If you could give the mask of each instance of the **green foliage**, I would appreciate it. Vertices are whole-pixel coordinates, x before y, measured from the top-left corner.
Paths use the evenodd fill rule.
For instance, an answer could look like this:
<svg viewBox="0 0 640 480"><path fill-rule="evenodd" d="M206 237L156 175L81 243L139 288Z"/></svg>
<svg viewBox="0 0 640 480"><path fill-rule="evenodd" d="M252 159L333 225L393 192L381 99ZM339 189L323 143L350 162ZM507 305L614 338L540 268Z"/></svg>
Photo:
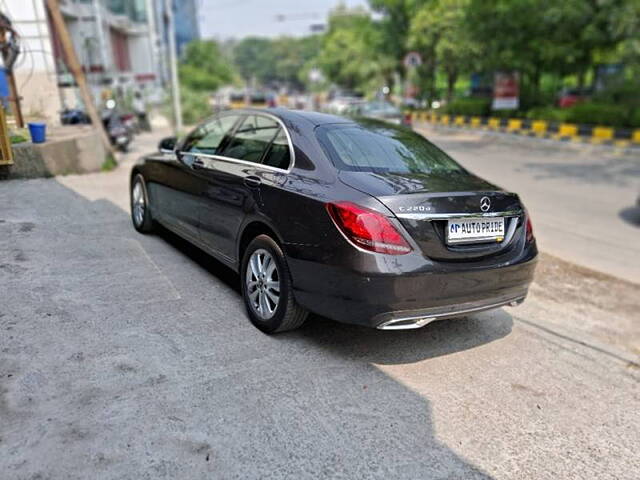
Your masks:
<svg viewBox="0 0 640 480"><path fill-rule="evenodd" d="M369 5L373 11L382 16L381 20L376 25L376 29L383 36L384 40L379 46L381 52L388 60L388 68L399 75L402 80L406 74L402 61L405 55L408 51L408 36L410 31L412 20L421 5L425 4L434 3L430 0L369 0Z"/></svg>
<svg viewBox="0 0 640 480"><path fill-rule="evenodd" d="M104 161L101 166L101 171L106 172L108 172L114 170L118 165L118 164L113 155L113 154L109 153L106 157Z"/></svg>
<svg viewBox="0 0 640 480"><path fill-rule="evenodd" d="M212 40L194 40L188 44L179 65L179 77L182 86L195 91L207 91L212 92L220 87L233 81L234 77L234 71L232 66L228 59L221 54L218 44Z"/></svg>
<svg viewBox="0 0 640 480"><path fill-rule="evenodd" d="M428 98L436 97L436 65L447 77L447 100L451 99L454 93L455 85L460 74L472 72L476 62L478 47L469 34L465 14L469 0L439 0L425 3L416 13L411 23L408 39L408 45L421 53L424 60L423 65L419 68L422 87Z"/></svg>
<svg viewBox="0 0 640 480"><path fill-rule="evenodd" d="M254 79L264 85L276 83L285 84L295 89L302 89L306 79L300 77L300 73L306 64L317 56L323 39L319 34L300 38L286 37L281 37L273 40L265 38L253 37L248 37L240 41L233 49L233 59L238 70L245 81L249 82Z"/></svg>
<svg viewBox="0 0 640 480"><path fill-rule="evenodd" d="M29 140L24 136L19 134L14 134L16 135L10 135L9 138L11 144L16 144L26 142Z"/></svg>
<svg viewBox="0 0 640 480"><path fill-rule="evenodd" d="M628 125L629 127L636 128L640 128L640 108L636 108L631 111L631 112L629 116Z"/></svg>
<svg viewBox="0 0 640 480"><path fill-rule="evenodd" d="M621 105L590 102L585 102L574 105L570 108L563 109L554 107L546 107L534 108L528 111L526 117L535 120L543 120L560 123L564 122L580 124L585 124L609 126L614 127L631 127L640 126L640 110L633 110Z"/></svg>
<svg viewBox="0 0 640 480"><path fill-rule="evenodd" d="M488 116L490 112L491 101L483 98L460 98L448 103L444 108L444 112L448 114L454 115L477 116Z"/></svg>
<svg viewBox="0 0 640 480"><path fill-rule="evenodd" d="M586 102L575 105L567 110L566 121L576 123L600 125L618 127L623 127L629 124L630 118L630 112L628 108L618 105L593 103L591 102Z"/></svg>
<svg viewBox="0 0 640 480"><path fill-rule="evenodd" d="M181 92L181 104L184 124L188 125L192 125L196 124L213 113L209 104L209 95L203 92L186 88L183 88Z"/></svg>
<svg viewBox="0 0 640 480"><path fill-rule="evenodd" d="M249 82L254 77L262 83L268 83L274 78L276 57L273 47L272 41L266 38L252 37L246 37L237 44L233 50L233 56L234 62L242 78Z"/></svg>
<svg viewBox="0 0 640 480"><path fill-rule="evenodd" d="M366 11L359 9L349 10L342 6L332 12L329 23L329 28L324 40L321 51L316 60L318 65L330 80L347 89L364 93L368 90L374 90L390 77L394 67L394 60L384 53L383 43L387 40L376 26Z"/></svg>
<svg viewBox="0 0 640 480"><path fill-rule="evenodd" d="M565 122L568 113L568 109L562 109L555 107L537 107L531 109L527 112L526 117L533 120L543 120L551 122Z"/></svg>

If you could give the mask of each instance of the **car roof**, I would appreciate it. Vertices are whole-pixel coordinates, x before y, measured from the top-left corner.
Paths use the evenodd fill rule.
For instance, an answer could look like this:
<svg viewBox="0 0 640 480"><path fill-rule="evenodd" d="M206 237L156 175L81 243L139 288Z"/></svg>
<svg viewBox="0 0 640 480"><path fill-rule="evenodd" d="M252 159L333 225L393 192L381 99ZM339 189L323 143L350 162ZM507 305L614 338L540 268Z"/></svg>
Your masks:
<svg viewBox="0 0 640 480"><path fill-rule="evenodd" d="M321 113L313 111L293 110L281 107L277 107L273 108L246 108L238 110L240 112L249 113L253 112L258 113L262 112L263 113L271 114L284 121L298 122L304 120L314 126L324 125L325 124L348 123L354 123L353 120L335 115Z"/></svg>

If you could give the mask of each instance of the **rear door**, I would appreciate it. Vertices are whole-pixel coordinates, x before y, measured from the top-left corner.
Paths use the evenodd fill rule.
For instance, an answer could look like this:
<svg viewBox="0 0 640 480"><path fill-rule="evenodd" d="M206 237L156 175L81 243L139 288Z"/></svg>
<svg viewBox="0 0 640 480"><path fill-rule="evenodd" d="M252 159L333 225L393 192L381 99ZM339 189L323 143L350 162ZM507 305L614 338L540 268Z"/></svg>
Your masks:
<svg viewBox="0 0 640 480"><path fill-rule="evenodd" d="M258 114L245 114L236 127L218 148L215 155L204 157L207 167L203 172L207 180L203 206L200 211L200 238L209 245L214 245L227 260L234 261L236 256L236 241L241 226L247 214L259 210L260 198L260 187L264 171L261 162L278 134L280 126L276 119Z"/></svg>

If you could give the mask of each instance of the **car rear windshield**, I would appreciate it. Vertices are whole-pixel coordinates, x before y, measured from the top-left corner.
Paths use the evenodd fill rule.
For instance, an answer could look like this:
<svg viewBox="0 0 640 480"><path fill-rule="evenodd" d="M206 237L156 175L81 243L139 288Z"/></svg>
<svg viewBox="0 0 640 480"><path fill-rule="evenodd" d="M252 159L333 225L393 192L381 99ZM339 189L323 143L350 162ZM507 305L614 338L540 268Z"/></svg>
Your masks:
<svg viewBox="0 0 640 480"><path fill-rule="evenodd" d="M441 150L421 136L407 129L396 128L379 125L367 126L348 124L350 125L327 125L317 128L317 136L325 151L338 170L356 171L402 173L425 173L464 172L463 168Z"/></svg>

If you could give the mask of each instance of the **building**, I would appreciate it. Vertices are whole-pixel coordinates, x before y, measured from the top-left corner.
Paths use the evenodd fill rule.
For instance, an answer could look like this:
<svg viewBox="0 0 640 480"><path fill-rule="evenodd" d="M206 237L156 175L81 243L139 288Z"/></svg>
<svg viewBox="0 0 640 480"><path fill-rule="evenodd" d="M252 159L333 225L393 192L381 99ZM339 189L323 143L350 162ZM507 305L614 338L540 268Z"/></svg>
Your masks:
<svg viewBox="0 0 640 480"><path fill-rule="evenodd" d="M179 56L183 53L184 49L189 42L200 38L197 2L196 0L187 0L175 1L173 2L174 14L175 31L176 45L176 49Z"/></svg>
<svg viewBox="0 0 640 480"><path fill-rule="evenodd" d="M167 34L167 26L165 12L165 6L168 1L171 5L173 11L176 48L178 56L182 54L187 44L192 41L200 38L198 18L198 4L197 0L153 0L155 12L155 17L156 35L159 51L164 51L168 48L169 40ZM166 54L161 56L166 59Z"/></svg>
<svg viewBox="0 0 640 480"><path fill-rule="evenodd" d="M155 32L151 21L154 15L148 15L148 2L144 0L61 0L60 5L78 57L85 71L94 94L98 99L104 90L123 90L150 88L156 86L158 78L158 69L153 48ZM58 76L59 86L63 88L73 87L73 81L65 66L57 33L52 27L52 38Z"/></svg>
<svg viewBox="0 0 640 480"><path fill-rule="evenodd" d="M158 35L156 0L60 0L60 7L79 60L87 76L87 79L98 104L105 91L127 92L133 90L157 90L166 78L166 67L161 60L162 49L158 49ZM3 11L11 20L14 27L21 36L22 57L14 70L25 115L45 118L49 121L56 121L62 108L72 108L81 106L77 90L64 62L59 36L49 19L42 0L26 0L19 2L2 3Z"/></svg>
<svg viewBox="0 0 640 480"><path fill-rule="evenodd" d="M12 27L18 32L22 52L14 67L15 78L19 93L22 97L22 111L24 115L45 118L56 118L61 107L61 98L57 80L57 74L48 19L42 1L29 1L16 2L1 2L0 10L12 21Z"/></svg>

